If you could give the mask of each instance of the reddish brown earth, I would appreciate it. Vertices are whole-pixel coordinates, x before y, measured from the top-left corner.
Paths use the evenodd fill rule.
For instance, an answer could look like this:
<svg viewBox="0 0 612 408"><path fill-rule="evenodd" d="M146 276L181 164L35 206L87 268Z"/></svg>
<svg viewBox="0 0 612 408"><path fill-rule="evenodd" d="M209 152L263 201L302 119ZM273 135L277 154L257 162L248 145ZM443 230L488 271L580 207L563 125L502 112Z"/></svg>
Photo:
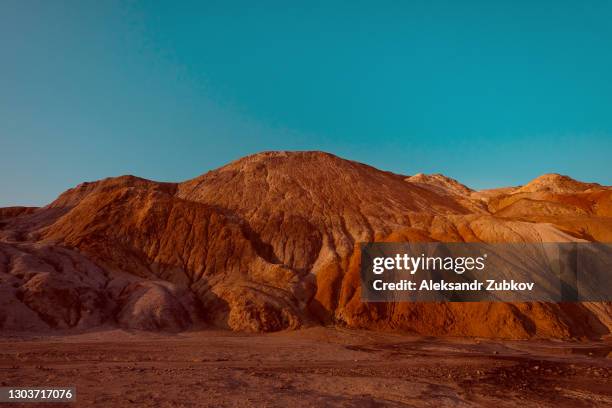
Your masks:
<svg viewBox="0 0 612 408"><path fill-rule="evenodd" d="M600 338L609 334L612 324L610 303L571 304L445 303L364 304L360 300L358 273L358 242L376 241L515 242L612 241L612 188L592 183L581 183L563 175L544 175L523 186L475 192L456 181L440 175L405 176L387 172L321 152L271 152L249 156L183 183L160 183L126 175L83 184L65 192L46 207L0 209L0 328L3 332L14 331L46 332L52 329L74 330L110 327L178 332L208 326L251 332L266 332L322 325L434 335L471 336L506 338Z"/></svg>
<svg viewBox="0 0 612 408"><path fill-rule="evenodd" d="M111 330L67 336L45 336L17 335L0 337L0 386L76 386L77 403L64 404L71 407L358 407L569 407L612 407L612 360L608 358L612 344L598 341L566 342L533 339L528 341L495 340L472 338L438 338L399 334L317 327L301 330L262 334L251 334L214 330L168 334Z"/></svg>

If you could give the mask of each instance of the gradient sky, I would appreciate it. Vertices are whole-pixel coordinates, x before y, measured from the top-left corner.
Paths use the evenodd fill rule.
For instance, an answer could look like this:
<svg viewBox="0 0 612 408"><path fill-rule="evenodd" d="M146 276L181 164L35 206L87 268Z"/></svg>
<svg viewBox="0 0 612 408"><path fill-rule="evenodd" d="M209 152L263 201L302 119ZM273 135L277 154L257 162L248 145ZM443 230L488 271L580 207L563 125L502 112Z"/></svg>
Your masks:
<svg viewBox="0 0 612 408"><path fill-rule="evenodd" d="M168 182L188 179L244 155L264 150L322 150L403 174L439 172L454 177L475 189L520 184L546 172L561 172L582 180L612 185L612 1L489 1L303 2L216 2L0 1L0 6L0 205L44 205L65 189L82 182L126 173Z"/></svg>

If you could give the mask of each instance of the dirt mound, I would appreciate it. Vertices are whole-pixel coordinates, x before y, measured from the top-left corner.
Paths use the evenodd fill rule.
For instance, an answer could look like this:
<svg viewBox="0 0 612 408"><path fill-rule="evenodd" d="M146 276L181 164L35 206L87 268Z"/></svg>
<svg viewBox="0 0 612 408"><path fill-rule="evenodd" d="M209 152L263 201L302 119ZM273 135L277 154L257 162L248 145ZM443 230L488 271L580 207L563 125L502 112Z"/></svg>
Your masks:
<svg viewBox="0 0 612 408"><path fill-rule="evenodd" d="M369 305L360 302L358 274L358 243L379 240L404 241L544 242L576 240L600 240L612 234L612 223L600 222L610 214L610 189L593 185L579 189L562 177L563 189L537 188L491 190L483 196L442 175L405 177L321 152L268 152L249 156L182 183L160 183L131 176L112 178L80 185L60 195L52 204L37 210L18 212L0 226L0 290L3 294L0 327L25 330L41 328L90 328L108 324L148 330L183 330L204 323L245 331L273 331L326 323L385 330L407 330L421 333L525 338L532 336L568 337L601 335L609 330L609 308L537 304L401 304Z"/></svg>
<svg viewBox="0 0 612 408"><path fill-rule="evenodd" d="M19 216L24 215L30 214L37 210L37 207L32 207L15 206L11 207L4 207L0 208L0 221Z"/></svg>
<svg viewBox="0 0 612 408"><path fill-rule="evenodd" d="M198 300L188 288L175 285L162 281L139 281L130 284L122 289L118 298L119 310L116 315L117 321L121 327L132 328L143 330L181 331L192 327L203 320L201 309Z"/></svg>
<svg viewBox="0 0 612 408"><path fill-rule="evenodd" d="M426 175L422 173L418 173L405 179L406 181L419 184L431 188L435 188L439 190L447 191L454 194L463 195L469 195L473 190L453 179L440 174L436 174Z"/></svg>
<svg viewBox="0 0 612 408"><path fill-rule="evenodd" d="M594 183L585 183L577 181L567 176L553 173L540 176L516 190L516 193L525 193L542 192L542 191L558 193L579 192L594 188L601 188L601 185Z"/></svg>
<svg viewBox="0 0 612 408"><path fill-rule="evenodd" d="M199 303L191 297L188 287L179 288L167 282L159 283L141 280L133 276L123 277L103 269L79 252L59 246L36 243L0 243L0 306L0 328L7 330L18 330L33 331L49 329L85 329L119 323L122 327L144 329L186 329L199 322ZM155 287L164 288L163 296L155 296ZM149 289L138 292L139 287Z"/></svg>

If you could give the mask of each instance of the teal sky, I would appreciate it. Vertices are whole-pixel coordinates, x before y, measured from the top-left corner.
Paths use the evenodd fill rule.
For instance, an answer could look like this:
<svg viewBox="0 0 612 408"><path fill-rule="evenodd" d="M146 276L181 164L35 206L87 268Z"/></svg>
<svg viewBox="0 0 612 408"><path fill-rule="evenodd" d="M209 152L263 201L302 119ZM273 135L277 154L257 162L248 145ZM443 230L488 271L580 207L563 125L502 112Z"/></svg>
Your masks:
<svg viewBox="0 0 612 408"><path fill-rule="evenodd" d="M558 172L586 181L612 185L612 1L461 1L329 2L216 2L0 1L0 205L44 205L65 189L82 182L126 173L169 182L190 178L242 156L264 150L323 150L401 174L441 172L477 189L522 184L543 173Z"/></svg>

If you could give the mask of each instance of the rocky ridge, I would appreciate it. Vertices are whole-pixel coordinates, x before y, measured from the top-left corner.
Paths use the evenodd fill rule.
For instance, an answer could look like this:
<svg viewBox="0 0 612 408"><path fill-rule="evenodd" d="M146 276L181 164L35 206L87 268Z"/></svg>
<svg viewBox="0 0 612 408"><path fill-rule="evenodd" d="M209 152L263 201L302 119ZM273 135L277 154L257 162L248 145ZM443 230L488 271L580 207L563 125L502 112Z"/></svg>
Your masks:
<svg viewBox="0 0 612 408"><path fill-rule="evenodd" d="M89 329L107 325L149 330L183 330L209 325L247 331L275 331L319 324L331 324L379 330L401 330L433 335L459 335L516 338L534 337L597 337L610 333L610 304L403 303L391 304L367 304L360 301L358 271L360 241L513 242L610 241L612 237L612 189L592 183L582 183L565 176L545 175L522 187L476 192L443 175L405 177L321 152L268 152L249 156L182 183L160 183L126 175L80 185L63 193L55 201L40 209L0 210L0 329L9 330Z"/></svg>

